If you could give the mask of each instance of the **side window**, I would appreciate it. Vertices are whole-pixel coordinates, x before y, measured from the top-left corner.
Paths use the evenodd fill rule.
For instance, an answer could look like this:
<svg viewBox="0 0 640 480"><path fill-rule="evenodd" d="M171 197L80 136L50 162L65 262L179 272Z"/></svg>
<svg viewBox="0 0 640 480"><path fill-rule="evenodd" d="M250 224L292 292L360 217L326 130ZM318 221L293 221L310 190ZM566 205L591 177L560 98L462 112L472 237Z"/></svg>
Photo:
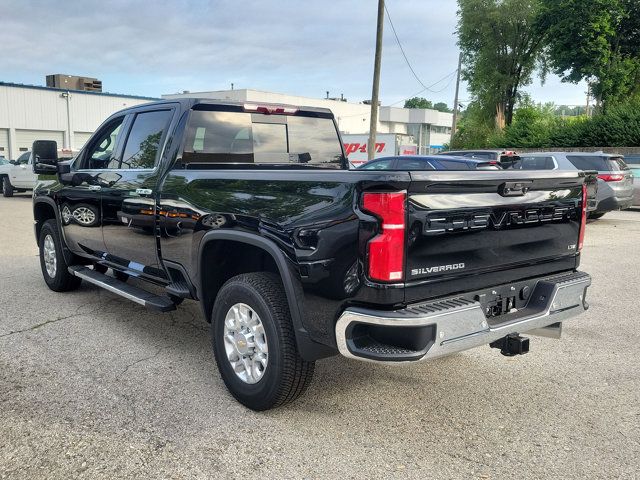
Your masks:
<svg viewBox="0 0 640 480"><path fill-rule="evenodd" d="M364 170L386 170L391 168L394 160L394 158L390 158L390 159L378 161L373 161L365 164L360 168Z"/></svg>
<svg viewBox="0 0 640 480"><path fill-rule="evenodd" d="M115 157L115 150L118 136L125 118L124 116L116 119L104 127L92 141L84 157L83 163L81 169L96 169L117 168L118 161Z"/></svg>
<svg viewBox="0 0 640 480"><path fill-rule="evenodd" d="M399 170L417 171L418 170L436 170L428 161L424 160L408 159L403 159L401 156L398 160L396 169Z"/></svg>
<svg viewBox="0 0 640 480"><path fill-rule="evenodd" d="M16 161L17 164L27 164L29 161L30 156L30 152L26 152L21 155L20 155Z"/></svg>
<svg viewBox="0 0 640 480"><path fill-rule="evenodd" d="M581 170L593 170L604 171L608 170L603 157L598 156L576 155L567 155L567 159L577 168Z"/></svg>
<svg viewBox="0 0 640 480"><path fill-rule="evenodd" d="M438 162L443 166L445 170L469 170L469 168L466 162L464 161L457 161L438 159Z"/></svg>
<svg viewBox="0 0 640 480"><path fill-rule="evenodd" d="M552 157L530 157L522 156L519 162L521 166L513 168L519 168L525 170L551 170L555 168L555 165Z"/></svg>
<svg viewBox="0 0 640 480"><path fill-rule="evenodd" d="M172 114L172 110L157 111L138 113L135 118L125 144L120 167L122 169L153 169L158 160L158 151L159 145L162 135L168 124Z"/></svg>
<svg viewBox="0 0 640 480"><path fill-rule="evenodd" d="M472 153L466 154L465 157L469 157L474 159L487 160L495 160L496 155L489 152L474 152Z"/></svg>

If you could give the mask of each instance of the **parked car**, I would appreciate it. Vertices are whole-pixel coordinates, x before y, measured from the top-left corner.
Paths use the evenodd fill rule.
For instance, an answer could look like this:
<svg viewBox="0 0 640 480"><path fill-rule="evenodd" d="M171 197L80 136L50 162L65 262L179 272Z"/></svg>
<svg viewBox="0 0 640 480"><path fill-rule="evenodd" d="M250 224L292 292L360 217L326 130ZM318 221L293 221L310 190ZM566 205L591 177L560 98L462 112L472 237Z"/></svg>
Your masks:
<svg viewBox="0 0 640 480"><path fill-rule="evenodd" d="M640 164L636 163L631 163L631 161L640 162L640 158L632 158L629 162L625 156L625 163L627 163L632 172L634 176L634 195L633 206L640 206Z"/></svg>
<svg viewBox="0 0 640 480"><path fill-rule="evenodd" d="M427 156L405 155L407 156L386 157L382 157L368 162L356 168L366 170L469 170L501 170L497 161L484 161L467 158L443 156Z"/></svg>
<svg viewBox="0 0 640 480"><path fill-rule="evenodd" d="M509 168L519 157L515 151L500 149L494 150L463 150L443 151L438 153L437 155L460 156L474 159L499 162L502 168Z"/></svg>
<svg viewBox="0 0 640 480"><path fill-rule="evenodd" d="M100 126L73 161L57 162L55 141L34 142L35 171L42 175L33 195L35 227L43 279L52 291L73 291L85 280L154 310L173 311L185 297L199 301L210 327L213 350L222 379L235 398L251 409L262 410L286 404L303 393L311 381L315 361L339 353L350 358L375 362L407 363L434 358L488 344L509 356L528 352L529 341L522 333L558 336L560 323L585 311L589 275L578 270L586 223L584 172L467 171L390 171L350 170L333 114L329 109L191 99L141 104L112 115ZM91 218L73 213L80 205L87 206ZM125 282L128 276L138 277L136 287ZM140 287L140 283L154 286L155 294Z"/></svg>
<svg viewBox="0 0 640 480"><path fill-rule="evenodd" d="M0 164L0 182L2 185L2 193L4 197L11 197L15 193L31 190L35 187L37 180L37 176L32 169L33 159L30 151L25 151L15 161L11 161L5 164ZM60 150L58 153L58 159L63 160L72 158L73 152L69 150Z"/></svg>
<svg viewBox="0 0 640 480"><path fill-rule="evenodd" d="M520 160L514 163L512 168L526 170L557 170L576 169L586 171L598 171L597 203L595 209L589 212L589 217L595 219L599 218L609 211L629 208L633 203L633 174L620 155L586 152L541 152L520 155Z"/></svg>

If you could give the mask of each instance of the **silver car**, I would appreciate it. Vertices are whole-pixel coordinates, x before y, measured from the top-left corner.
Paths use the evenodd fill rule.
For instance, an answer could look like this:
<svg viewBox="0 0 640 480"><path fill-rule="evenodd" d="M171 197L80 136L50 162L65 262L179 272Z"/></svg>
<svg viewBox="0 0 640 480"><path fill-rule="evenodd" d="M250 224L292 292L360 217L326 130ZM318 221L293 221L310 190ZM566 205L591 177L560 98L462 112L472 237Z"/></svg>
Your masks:
<svg viewBox="0 0 640 480"><path fill-rule="evenodd" d="M633 183L633 174L621 155L589 152L541 152L520 154L520 159L512 165L514 169L535 170L568 170L598 171L597 205L594 211L589 212L589 218L599 218L609 211L626 209L631 207L633 203L634 188Z"/></svg>

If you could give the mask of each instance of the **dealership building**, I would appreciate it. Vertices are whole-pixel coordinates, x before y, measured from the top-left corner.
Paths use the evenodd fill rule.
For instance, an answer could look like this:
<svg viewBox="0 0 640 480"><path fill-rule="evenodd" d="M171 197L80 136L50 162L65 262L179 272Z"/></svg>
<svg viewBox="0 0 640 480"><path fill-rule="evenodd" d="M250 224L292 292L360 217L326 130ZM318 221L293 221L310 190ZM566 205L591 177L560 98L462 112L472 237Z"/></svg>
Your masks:
<svg viewBox="0 0 640 480"><path fill-rule="evenodd" d="M81 148L96 128L111 114L124 108L155 100L155 98L125 95L119 95L88 90L84 91L53 87L35 86L0 82L0 155L8 159L15 159L23 152L30 150L34 140L55 140L60 148L75 150Z"/></svg>
<svg viewBox="0 0 640 480"><path fill-rule="evenodd" d="M44 139L57 141L60 148L78 150L106 117L119 110L158 99L147 97L106 93L101 91L101 84L98 80L61 75L47 76L47 87L0 82L0 156L12 159L29 150L34 140ZM364 149L367 142L360 139L368 132L370 120L370 105L365 103L352 103L340 98L314 98L248 89L196 92L163 95L164 99L194 97L243 102L264 102L330 108L335 115L340 131L345 137L345 143L358 141ZM405 152L428 154L440 150L450 137L452 114L428 109L409 109L387 106L380 106L377 133L392 134L398 139L397 144L412 145L413 149ZM383 153L403 153L396 150Z"/></svg>

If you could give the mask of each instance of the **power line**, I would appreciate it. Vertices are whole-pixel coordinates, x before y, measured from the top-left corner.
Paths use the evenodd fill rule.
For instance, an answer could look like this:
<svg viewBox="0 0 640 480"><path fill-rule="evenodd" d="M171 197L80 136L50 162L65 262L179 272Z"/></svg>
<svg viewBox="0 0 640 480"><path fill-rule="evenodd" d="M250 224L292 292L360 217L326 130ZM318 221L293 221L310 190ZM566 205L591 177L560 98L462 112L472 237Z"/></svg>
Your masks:
<svg viewBox="0 0 640 480"><path fill-rule="evenodd" d="M450 83L440 90L435 91L431 89L433 87L448 77L453 74L450 74L434 83L428 86L424 84L415 71L412 66L406 54L397 34L388 9L385 4L384 8L386 15L397 43L408 67L416 80L424 89L414 95L414 96L424 92L425 91L429 91L432 93L439 93L443 91L448 87ZM452 73L457 73L457 70Z"/></svg>
<svg viewBox="0 0 640 480"><path fill-rule="evenodd" d="M388 106L393 106L406 101L428 90L433 93L439 93L443 91L448 88L451 84L453 80L454 76L457 72L457 68L444 77L430 85L431 88L436 85L449 78L449 81L442 89L434 91L429 88L425 88L415 93L408 97L393 103Z"/></svg>

